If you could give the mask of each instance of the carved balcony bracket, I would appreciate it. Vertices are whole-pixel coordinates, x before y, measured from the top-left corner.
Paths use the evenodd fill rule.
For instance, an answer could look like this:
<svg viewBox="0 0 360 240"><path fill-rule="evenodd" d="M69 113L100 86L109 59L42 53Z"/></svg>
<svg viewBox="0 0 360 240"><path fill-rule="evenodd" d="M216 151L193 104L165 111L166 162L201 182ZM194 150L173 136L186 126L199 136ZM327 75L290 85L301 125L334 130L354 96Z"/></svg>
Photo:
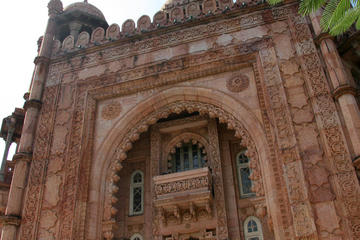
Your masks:
<svg viewBox="0 0 360 240"><path fill-rule="evenodd" d="M200 219L212 221L213 217L213 209L212 180L212 176L208 167L158 176L153 177L155 188L155 196L154 203L157 213L157 220L163 229L177 225L193 223L197 222Z"/></svg>

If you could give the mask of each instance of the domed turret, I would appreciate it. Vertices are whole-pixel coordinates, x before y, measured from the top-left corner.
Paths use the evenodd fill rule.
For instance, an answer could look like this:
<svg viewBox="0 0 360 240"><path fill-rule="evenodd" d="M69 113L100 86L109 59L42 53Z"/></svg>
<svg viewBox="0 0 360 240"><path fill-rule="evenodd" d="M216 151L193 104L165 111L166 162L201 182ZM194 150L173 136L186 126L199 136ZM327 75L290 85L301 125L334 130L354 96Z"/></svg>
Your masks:
<svg viewBox="0 0 360 240"><path fill-rule="evenodd" d="M96 7L85 0L84 2L78 2L71 4L64 9L63 13L58 16L56 20L59 26L59 30L56 35L59 40L61 41L70 34L74 36L75 39L77 39L79 33L83 31L87 31L90 35L95 28L100 27L105 29L109 26L102 12Z"/></svg>
<svg viewBox="0 0 360 240"><path fill-rule="evenodd" d="M96 7L94 5L90 4L86 1L84 2L78 2L71 4L64 9L64 14L71 14L75 15L79 14L82 15L86 15L91 18L98 18L99 20L106 21L104 16L102 12Z"/></svg>

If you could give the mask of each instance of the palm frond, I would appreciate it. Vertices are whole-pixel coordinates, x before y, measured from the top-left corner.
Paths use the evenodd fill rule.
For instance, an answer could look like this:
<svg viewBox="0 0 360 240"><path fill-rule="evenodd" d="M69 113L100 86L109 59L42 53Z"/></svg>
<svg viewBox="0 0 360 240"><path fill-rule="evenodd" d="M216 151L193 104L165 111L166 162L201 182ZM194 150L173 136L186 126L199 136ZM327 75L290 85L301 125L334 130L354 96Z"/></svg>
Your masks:
<svg viewBox="0 0 360 240"><path fill-rule="evenodd" d="M360 30L360 16L359 16L356 22L355 26L357 30ZM360 8L360 6L357 7Z"/></svg>
<svg viewBox="0 0 360 240"><path fill-rule="evenodd" d="M267 0L267 2L271 5L275 5L281 2L283 2L283 0Z"/></svg>
<svg viewBox="0 0 360 240"><path fill-rule="evenodd" d="M299 13L303 15L307 15L315 11L324 5L327 1L328 0L302 0L300 3L299 9Z"/></svg>
<svg viewBox="0 0 360 240"><path fill-rule="evenodd" d="M338 35L343 33L349 29L355 22L359 22L360 20L360 9L359 7L355 7L348 10L342 18L330 29L329 33L332 35Z"/></svg>
<svg viewBox="0 0 360 240"><path fill-rule="evenodd" d="M330 0L326 5L320 21L320 25L321 27L324 31L328 31L330 29L330 25L332 17L332 15L336 9L340 1L341 0Z"/></svg>
<svg viewBox="0 0 360 240"><path fill-rule="evenodd" d="M351 4L350 0L340 0L340 1L332 15L330 22L331 27L336 25L338 21L340 21L344 16L347 11L351 8Z"/></svg>

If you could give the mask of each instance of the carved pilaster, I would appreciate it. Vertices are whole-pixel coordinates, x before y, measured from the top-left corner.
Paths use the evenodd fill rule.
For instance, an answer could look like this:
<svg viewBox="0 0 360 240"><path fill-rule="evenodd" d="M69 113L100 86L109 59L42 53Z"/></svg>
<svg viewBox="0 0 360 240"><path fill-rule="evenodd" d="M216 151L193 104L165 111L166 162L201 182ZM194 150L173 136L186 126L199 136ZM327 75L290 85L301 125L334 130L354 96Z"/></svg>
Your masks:
<svg viewBox="0 0 360 240"><path fill-rule="evenodd" d="M208 129L210 149L211 153L210 166L213 172L214 189L215 195L216 212L218 224L217 228L217 234L219 239L228 239L229 235L228 230L227 218L226 214L225 199L222 171L220 152L220 147L219 143L217 125L216 120L210 120L209 122Z"/></svg>

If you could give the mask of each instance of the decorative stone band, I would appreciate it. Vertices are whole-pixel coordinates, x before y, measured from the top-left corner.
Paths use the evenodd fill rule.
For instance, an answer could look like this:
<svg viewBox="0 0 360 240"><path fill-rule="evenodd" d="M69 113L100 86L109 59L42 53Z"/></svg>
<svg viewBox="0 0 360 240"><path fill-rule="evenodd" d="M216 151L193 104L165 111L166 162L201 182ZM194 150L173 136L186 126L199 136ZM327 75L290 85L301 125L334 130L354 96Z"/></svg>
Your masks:
<svg viewBox="0 0 360 240"><path fill-rule="evenodd" d="M154 177L155 191L157 197L163 195L182 192L187 191L204 189L209 190L211 189L211 179L210 172L208 168L200 168L202 169L191 170L184 172L169 174L161 176Z"/></svg>
<svg viewBox="0 0 360 240"><path fill-rule="evenodd" d="M334 37L327 33L322 33L320 34L314 38L314 41L317 46L319 46L322 41L326 39L334 39Z"/></svg>
<svg viewBox="0 0 360 240"><path fill-rule="evenodd" d="M354 96L356 96L358 92L358 90L357 89L353 87L348 84L344 85L342 85L338 86L335 90L333 90L332 94L335 100L337 100L342 96L346 94L350 94Z"/></svg>
<svg viewBox="0 0 360 240"><path fill-rule="evenodd" d="M10 216L4 215L6 216L0 216L0 223L4 226L9 225L16 226L20 226L21 222L21 217L19 216Z"/></svg>
<svg viewBox="0 0 360 240"><path fill-rule="evenodd" d="M31 100L27 100L24 105L25 112L26 111L30 108L35 108L39 110L40 110L42 106L42 102L40 100L32 99Z"/></svg>
<svg viewBox="0 0 360 240"><path fill-rule="evenodd" d="M112 219L108 221L103 221L103 235L106 240L108 240L113 239L114 235L113 233L115 229L114 228L116 225L116 221L113 219Z"/></svg>
<svg viewBox="0 0 360 240"><path fill-rule="evenodd" d="M13 161L24 161L30 163L32 160L32 153L18 152L20 153L16 153L13 157Z"/></svg>
<svg viewBox="0 0 360 240"><path fill-rule="evenodd" d="M34 63L35 64L37 65L41 63L45 64L49 64L50 62L50 58L42 56L37 56L36 58L35 56Z"/></svg>

